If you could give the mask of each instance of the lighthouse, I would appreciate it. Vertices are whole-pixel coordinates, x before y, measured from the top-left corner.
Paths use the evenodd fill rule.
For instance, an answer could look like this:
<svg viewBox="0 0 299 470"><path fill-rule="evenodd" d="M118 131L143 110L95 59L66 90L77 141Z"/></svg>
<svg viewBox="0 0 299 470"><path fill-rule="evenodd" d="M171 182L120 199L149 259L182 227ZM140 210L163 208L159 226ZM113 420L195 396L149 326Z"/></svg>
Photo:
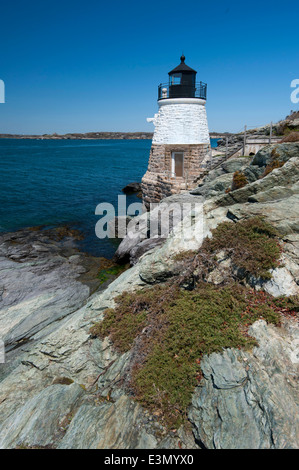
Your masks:
<svg viewBox="0 0 299 470"><path fill-rule="evenodd" d="M210 149L210 139L205 105L207 96L207 84L196 80L197 72L185 63L185 56L181 55L180 64L169 72L169 82L158 86L158 113L152 118L146 120L153 123L155 127L150 154L148 169L142 179L142 189L144 205L149 208L150 203L158 202L164 197L192 189L196 186L196 181L203 170L204 164Z"/></svg>

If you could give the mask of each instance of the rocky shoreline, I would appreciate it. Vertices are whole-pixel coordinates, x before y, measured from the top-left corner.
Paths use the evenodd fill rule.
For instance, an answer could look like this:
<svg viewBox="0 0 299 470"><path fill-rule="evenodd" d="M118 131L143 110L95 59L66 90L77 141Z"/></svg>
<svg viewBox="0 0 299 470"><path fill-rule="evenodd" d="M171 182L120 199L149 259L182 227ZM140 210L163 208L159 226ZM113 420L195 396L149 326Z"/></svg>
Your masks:
<svg viewBox="0 0 299 470"><path fill-rule="evenodd" d="M77 241L82 239L83 235L79 231L66 226L59 226L54 228L40 227L33 227L12 232L0 234L0 311L1 321L0 336L6 345L6 365L1 367L0 378L10 366L11 361L17 357L19 361L25 344L26 348L44 335L55 329L61 320L80 308L94 292L105 288L116 277L110 276L106 282L102 282L98 275L101 269L111 265L111 261L82 252L78 249Z"/></svg>
<svg viewBox="0 0 299 470"><path fill-rule="evenodd" d="M162 202L171 203L198 202L203 211L202 226L194 225L194 217L187 223L175 222L164 238L137 239L133 243L125 237L118 250L119 261L129 259L132 266L107 285L99 286L92 284L98 260L88 260L74 249L72 234L61 235L30 231L2 235L0 242L1 328L7 347L8 362L0 367L0 448L79 448L126 449L277 448L299 448L298 346L299 342L298 314L299 276L299 228L298 209L299 143L267 146L252 159L233 159L221 164L203 179L193 194L186 193L169 198ZM234 228L255 217L260 217L279 232L279 260L268 279L253 275L236 265L232 248L217 250L205 262L210 266L203 285L214 289L226 287L227 279L252 293L260 291L260 298L294 298L292 312L283 306L271 313L281 315L278 323L266 322L263 316L265 304L257 318L245 332L245 337L257 341L250 349L229 347L203 356L200 361L201 375L192 395L185 423L175 428L168 428L160 413L146 407L127 383L141 343L150 333L151 323L144 325L125 353L116 348L110 334L95 335L95 327L108 322L107 311L113 316L121 295L130 294L136 308L136 293L143 289L151 297L175 284L184 276L179 287L182 296L192 300L201 271L200 264L193 264L193 256L200 256L204 241L224 222ZM247 182L235 190L236 173L242 173ZM132 335L133 324L129 322L127 335ZM211 338L218 328L209 331ZM126 322L119 332L125 333Z"/></svg>

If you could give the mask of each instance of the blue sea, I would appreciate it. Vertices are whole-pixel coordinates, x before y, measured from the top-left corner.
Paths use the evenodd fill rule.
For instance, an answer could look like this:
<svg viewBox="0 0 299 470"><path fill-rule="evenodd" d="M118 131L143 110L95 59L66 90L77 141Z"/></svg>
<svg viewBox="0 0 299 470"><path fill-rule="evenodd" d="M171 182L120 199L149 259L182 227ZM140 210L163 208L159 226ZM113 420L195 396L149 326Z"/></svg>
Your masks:
<svg viewBox="0 0 299 470"><path fill-rule="evenodd" d="M110 202L117 208L117 196L124 193L120 190L129 183L140 180L147 169L151 140L28 140L0 139L0 231L5 232L38 225L53 226L68 224L81 230L86 235L79 248L95 256L112 257L116 248L114 242L108 239L98 239L95 234L95 225L100 216L95 214L95 207L102 202ZM133 195L127 197L127 204L141 200ZM212 147L216 146L216 139L212 139Z"/></svg>

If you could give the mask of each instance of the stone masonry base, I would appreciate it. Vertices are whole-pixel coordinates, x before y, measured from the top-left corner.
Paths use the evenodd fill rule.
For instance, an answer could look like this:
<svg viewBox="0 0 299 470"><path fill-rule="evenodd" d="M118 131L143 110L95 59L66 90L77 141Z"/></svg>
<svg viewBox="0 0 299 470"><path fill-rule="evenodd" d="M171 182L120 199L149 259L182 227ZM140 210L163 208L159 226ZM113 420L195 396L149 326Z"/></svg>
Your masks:
<svg viewBox="0 0 299 470"><path fill-rule="evenodd" d="M148 169L142 179L142 189L143 201L146 207L149 208L150 203L156 203L165 197L179 193L182 191L194 189L196 186L196 181L204 171L206 167L206 161L210 146L206 144L164 145L153 144L151 149ZM180 177L172 176L171 169L172 152L184 152L184 176Z"/></svg>

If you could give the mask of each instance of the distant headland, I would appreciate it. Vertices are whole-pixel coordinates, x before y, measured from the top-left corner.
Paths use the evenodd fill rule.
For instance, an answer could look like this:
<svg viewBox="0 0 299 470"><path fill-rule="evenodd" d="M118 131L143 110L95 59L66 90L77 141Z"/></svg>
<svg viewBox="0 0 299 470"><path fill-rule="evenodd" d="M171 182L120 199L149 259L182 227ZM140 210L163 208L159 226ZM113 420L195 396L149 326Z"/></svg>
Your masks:
<svg viewBox="0 0 299 470"><path fill-rule="evenodd" d="M153 133L151 132L89 132L85 133L75 133L59 134L55 133L51 134L36 135L16 134L0 134L0 139L35 139L44 140L48 139L55 140L76 140L85 139L85 140L98 139L152 139Z"/></svg>
<svg viewBox="0 0 299 470"><path fill-rule="evenodd" d="M104 139L116 139L120 140L124 139L137 139L141 140L148 139L152 139L154 133L150 132L90 132L86 133L75 133L59 134L55 133L51 134L36 135L16 134L0 134L0 139L28 139L51 140L81 140ZM227 134L221 133L210 133L211 138L221 138Z"/></svg>

